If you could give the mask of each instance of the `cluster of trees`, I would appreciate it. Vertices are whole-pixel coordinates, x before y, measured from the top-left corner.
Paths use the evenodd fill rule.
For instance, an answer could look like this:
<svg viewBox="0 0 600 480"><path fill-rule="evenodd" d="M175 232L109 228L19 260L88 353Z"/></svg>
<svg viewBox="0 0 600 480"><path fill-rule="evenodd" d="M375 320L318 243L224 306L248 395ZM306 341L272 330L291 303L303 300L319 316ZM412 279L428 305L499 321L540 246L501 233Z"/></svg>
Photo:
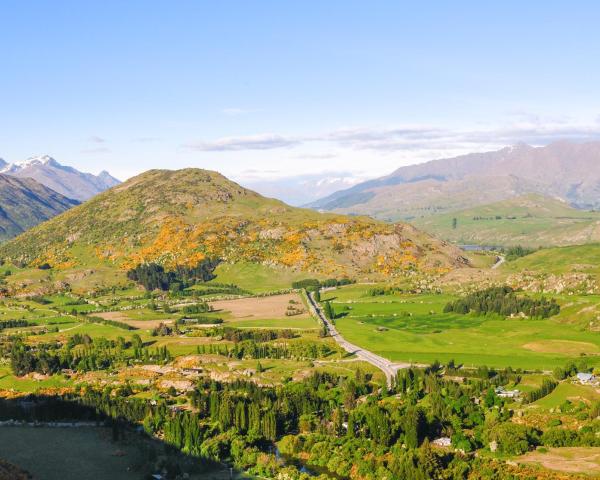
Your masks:
<svg viewBox="0 0 600 480"><path fill-rule="evenodd" d="M211 353L215 353L238 359L288 359L293 358L300 359L314 359L325 358L338 351L323 342L305 341L298 341L273 344L263 343L258 343L252 340L245 340L230 346L226 345L222 346L204 345L197 346L197 353L202 354Z"/></svg>
<svg viewBox="0 0 600 480"><path fill-rule="evenodd" d="M329 301L325 301L322 305L323 313L328 320L334 320L336 317L336 315L333 307Z"/></svg>
<svg viewBox="0 0 600 480"><path fill-rule="evenodd" d="M32 372L48 375L57 373L64 369L69 369L79 371L92 371L112 368L123 363L125 359L123 352L107 344L99 342L92 346L85 346L81 349L74 350L68 347L60 348L56 345L41 345L32 347L16 341L12 348L10 359L12 370L16 376L22 376Z"/></svg>
<svg viewBox="0 0 600 480"><path fill-rule="evenodd" d="M220 337L223 339L234 342L238 342L246 340L251 340L257 342L266 342L279 339L291 339L296 337L297 335L293 330L287 329L239 329L231 327L218 327L206 330L206 335L212 337Z"/></svg>
<svg viewBox="0 0 600 480"><path fill-rule="evenodd" d="M210 305L205 302L200 302L202 303L198 303L191 305L187 305L183 307L182 312L186 315L192 315L210 312L212 310Z"/></svg>
<svg viewBox="0 0 600 480"><path fill-rule="evenodd" d="M335 278L323 280L313 279L315 278L310 278L292 282L292 289L302 289L313 290L321 288L327 288L340 286L352 284L356 282L355 280L348 278L335 279Z"/></svg>
<svg viewBox="0 0 600 480"><path fill-rule="evenodd" d="M544 379L540 387L530 391L523 394L523 402L527 403L531 403L552 393L557 386L558 386L558 382L551 379Z"/></svg>
<svg viewBox="0 0 600 480"><path fill-rule="evenodd" d="M507 261L512 261L517 259L528 255L535 252L537 250L532 248L523 247L519 245L520 246L516 246L508 247L505 251L505 257Z"/></svg>
<svg viewBox="0 0 600 480"><path fill-rule="evenodd" d="M16 319L12 320L8 320L0 321L0 331L10 328L27 327L33 325L33 324L25 320L21 319Z"/></svg>
<svg viewBox="0 0 600 480"><path fill-rule="evenodd" d="M403 289L399 287L389 286L385 287L381 286L379 287L374 287L367 290L367 295L371 296L375 296L392 295L398 293L402 293Z"/></svg>
<svg viewBox="0 0 600 480"><path fill-rule="evenodd" d="M173 357L166 346L161 347L157 347L156 349L151 349L147 347L134 347L133 352L133 357L136 361L140 361L147 364L150 363L156 363L165 364L171 361Z"/></svg>
<svg viewBox="0 0 600 480"><path fill-rule="evenodd" d="M54 343L35 345L28 345L19 340L10 343L7 349L1 353L9 357L12 370L16 376L22 376L34 372L47 375L58 373L65 369L84 372L119 368L136 362L149 363L167 363L173 359L166 346L151 349L144 345L139 335L134 335L131 341L126 341L123 337L119 337L115 340L109 340L102 337L93 339L86 334L75 334L69 338L65 344ZM133 346L133 354L125 350Z"/></svg>
<svg viewBox="0 0 600 480"><path fill-rule="evenodd" d="M445 313L452 312L462 314L473 312L480 314L494 313L506 316L518 314L522 313L530 317L545 318L558 314L560 311L560 307L555 299L548 300L542 296L539 300L524 296L518 296L514 290L508 286L501 287L493 287L472 293L460 299L448 303L444 308Z"/></svg>
<svg viewBox="0 0 600 480"><path fill-rule="evenodd" d="M215 279L214 270L219 263L218 259L205 258L194 267L190 267L178 266L174 271L167 271L162 265L155 263L140 264L127 272L127 277L131 280L143 286L149 291L158 290L166 291L171 290L178 291L198 281L204 282Z"/></svg>
<svg viewBox="0 0 600 480"><path fill-rule="evenodd" d="M554 377L558 380L563 380L569 377L575 376L578 372L587 372L591 371L586 361L583 359L576 364L574 362L570 362L566 363L564 367L556 367L553 372Z"/></svg>

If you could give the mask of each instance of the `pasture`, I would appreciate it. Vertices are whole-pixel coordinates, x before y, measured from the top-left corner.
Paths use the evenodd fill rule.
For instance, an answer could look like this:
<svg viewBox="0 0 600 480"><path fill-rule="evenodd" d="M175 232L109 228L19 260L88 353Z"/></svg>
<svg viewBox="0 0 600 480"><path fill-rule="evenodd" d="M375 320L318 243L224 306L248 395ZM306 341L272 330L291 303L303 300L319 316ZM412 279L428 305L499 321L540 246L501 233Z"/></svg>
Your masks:
<svg viewBox="0 0 600 480"><path fill-rule="evenodd" d="M443 313L444 304L457 297L445 294L424 294L420 295L400 294L369 296L368 291L373 285L355 285L328 292L322 296L330 300L337 316L336 325L340 332L347 340L394 361L429 363L435 360L444 362L451 359L466 366L486 365L499 368L509 366L516 368L550 370L571 360L578 361L583 357L591 365L600 364L600 339L596 333L592 334L578 316L580 311L594 305L595 298L579 298L569 297L568 307L557 316L547 319L523 318L504 318L497 315L486 315ZM559 298L561 304L567 300Z"/></svg>
<svg viewBox="0 0 600 480"><path fill-rule="evenodd" d="M515 459L518 463L539 465L545 468L566 473L577 473L595 476L600 474L600 447L563 447L559 448L549 448L547 452L537 450L528 453Z"/></svg>

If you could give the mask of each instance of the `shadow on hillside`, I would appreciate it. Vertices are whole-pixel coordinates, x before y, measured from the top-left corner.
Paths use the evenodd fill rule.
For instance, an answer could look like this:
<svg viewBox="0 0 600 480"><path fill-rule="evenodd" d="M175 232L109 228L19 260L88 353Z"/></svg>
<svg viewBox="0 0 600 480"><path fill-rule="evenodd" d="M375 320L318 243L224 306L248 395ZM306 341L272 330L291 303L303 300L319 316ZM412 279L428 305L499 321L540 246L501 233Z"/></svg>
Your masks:
<svg viewBox="0 0 600 480"><path fill-rule="evenodd" d="M91 407L57 397L31 395L15 399L0 399L0 444L5 445L0 450L0 458L14 464L31 473L34 479L58 480L80 478L82 468L90 474L97 469L99 461L105 469L120 468L120 473L110 477L116 479L160 479L171 480L187 478L191 479L222 480L248 478L226 465L209 459L184 454L174 447L161 440L147 435L140 426L121 418L110 418ZM80 450L89 452L89 458L81 457L69 458L69 452L73 450L74 442L88 442L91 448ZM54 449L65 454L52 455ZM7 448L7 442L14 443L13 448Z"/></svg>

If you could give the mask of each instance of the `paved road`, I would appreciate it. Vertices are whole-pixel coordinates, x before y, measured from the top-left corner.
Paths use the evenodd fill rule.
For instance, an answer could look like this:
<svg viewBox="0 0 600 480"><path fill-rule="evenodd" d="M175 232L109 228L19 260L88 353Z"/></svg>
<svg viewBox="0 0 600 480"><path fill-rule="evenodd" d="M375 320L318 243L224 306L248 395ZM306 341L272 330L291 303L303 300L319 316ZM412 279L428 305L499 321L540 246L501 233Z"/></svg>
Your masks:
<svg viewBox="0 0 600 480"><path fill-rule="evenodd" d="M505 261L505 257L503 256L498 256L497 259L496 263L490 268L495 269L502 265Z"/></svg>
<svg viewBox="0 0 600 480"><path fill-rule="evenodd" d="M350 343L343 338L331 321L326 318L320 307L313 297L312 291L308 296L311 309L316 316L324 323L330 335L343 349L352 354L382 370L386 377L388 386L392 386L397 374L398 370L410 367L412 364L404 363L394 363L382 357L360 347Z"/></svg>

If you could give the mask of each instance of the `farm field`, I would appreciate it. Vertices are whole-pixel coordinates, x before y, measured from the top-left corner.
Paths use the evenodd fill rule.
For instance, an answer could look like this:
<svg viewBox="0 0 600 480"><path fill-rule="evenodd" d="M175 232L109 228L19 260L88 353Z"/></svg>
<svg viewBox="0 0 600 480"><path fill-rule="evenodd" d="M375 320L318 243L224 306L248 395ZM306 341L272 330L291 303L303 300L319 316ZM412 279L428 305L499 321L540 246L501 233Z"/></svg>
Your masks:
<svg viewBox="0 0 600 480"><path fill-rule="evenodd" d="M537 401L533 405L546 409L551 409L560 407L564 402L569 401L573 403L583 402L589 404L600 401L600 392L595 388L591 386L587 386L566 382L561 382L553 392Z"/></svg>
<svg viewBox="0 0 600 480"><path fill-rule="evenodd" d="M589 475L593 477L600 475L600 447L563 447L559 448L549 448L547 452L536 450L519 457L515 460L519 463L528 464L536 464L548 469L569 473L579 473Z"/></svg>
<svg viewBox="0 0 600 480"><path fill-rule="evenodd" d="M290 288L292 282L305 278L307 274L300 272L295 272L288 269L276 268L258 264L241 262L233 264L225 263L218 265L214 272L216 276L212 283L234 284L245 290L255 293L260 293L271 292ZM207 285L212 284L209 281Z"/></svg>
<svg viewBox="0 0 600 480"><path fill-rule="evenodd" d="M286 311L290 305L295 305L300 309L305 310L301 313L292 317L296 318L307 318L309 315L305 308L301 296L295 293L290 294L276 295L261 297L254 297L231 300L223 300L210 302L214 312L217 313L223 312L228 314L229 318L236 319L278 318L286 317Z"/></svg>
<svg viewBox="0 0 600 480"><path fill-rule="evenodd" d="M575 272L587 273L597 276L600 274L600 243L595 243L591 244L560 247L541 250L503 265L501 270L510 272L535 271L547 273L560 274Z"/></svg>
<svg viewBox="0 0 600 480"><path fill-rule="evenodd" d="M442 313L447 302L458 297L450 295L425 294L419 295L400 294L376 296L369 296L368 291L373 285L355 285L328 292L323 298L332 302L337 317L336 325L341 334L349 341L394 361L429 363L435 360L445 362L451 359L466 366L488 365L494 367L506 367L547 370L563 365L570 360L579 360L584 356L590 365L600 364L600 338L591 334L578 314L584 309L594 312L597 297L557 298L567 306L558 316L547 319L505 318L496 315L480 316L470 314Z"/></svg>

